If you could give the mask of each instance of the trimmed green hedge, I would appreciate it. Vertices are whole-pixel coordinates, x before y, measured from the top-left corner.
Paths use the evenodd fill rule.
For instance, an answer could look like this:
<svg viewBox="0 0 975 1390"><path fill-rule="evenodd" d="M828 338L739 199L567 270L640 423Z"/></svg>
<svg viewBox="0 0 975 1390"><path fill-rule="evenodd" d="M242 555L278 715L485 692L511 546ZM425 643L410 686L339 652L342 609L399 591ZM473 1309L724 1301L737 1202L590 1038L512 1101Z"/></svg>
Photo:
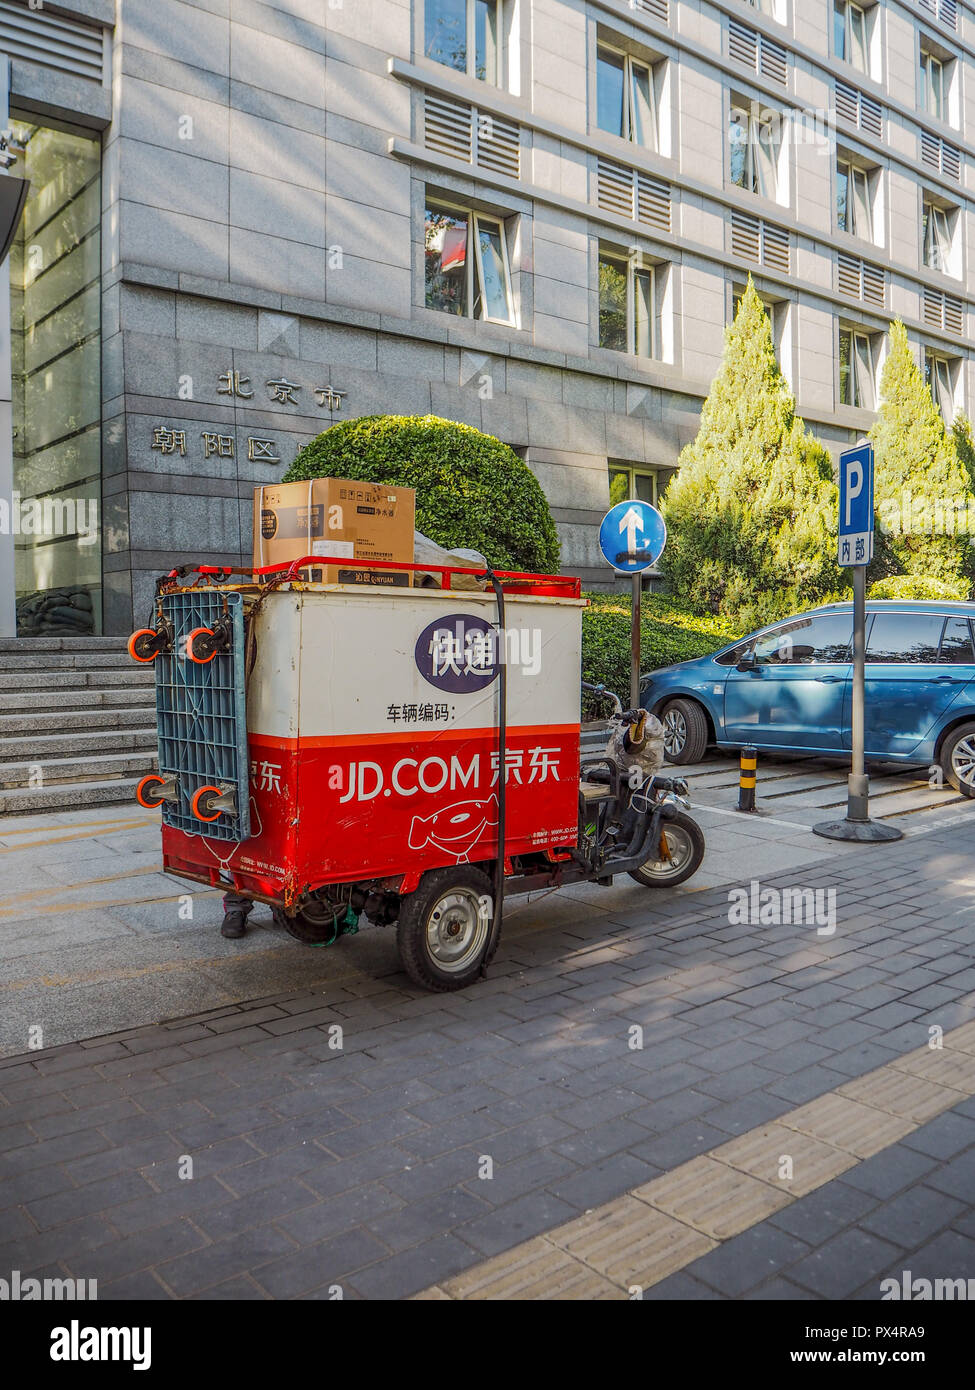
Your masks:
<svg viewBox="0 0 975 1390"><path fill-rule="evenodd" d="M648 672L672 664L706 655L719 649L743 634L738 629L719 617L701 617L670 597L644 594L642 605L641 641L642 645L641 671ZM582 678L588 682L605 684L628 703L630 679L631 600L628 594L589 593L585 594L592 606L583 612L582 635ZM591 717L594 712L590 696L583 702L584 715Z"/></svg>
<svg viewBox="0 0 975 1390"><path fill-rule="evenodd" d="M971 586L967 579L949 580L913 573L887 577L871 585L868 591L868 598L883 600L964 600L968 598Z"/></svg>
<svg viewBox="0 0 975 1390"><path fill-rule="evenodd" d="M302 448L282 480L289 482L321 477L340 477L416 489L416 528L444 548L468 548L480 551L497 568L533 573L559 573L560 545L545 495L528 466L508 445L472 427L432 416L382 416L361 417L332 426Z"/></svg>

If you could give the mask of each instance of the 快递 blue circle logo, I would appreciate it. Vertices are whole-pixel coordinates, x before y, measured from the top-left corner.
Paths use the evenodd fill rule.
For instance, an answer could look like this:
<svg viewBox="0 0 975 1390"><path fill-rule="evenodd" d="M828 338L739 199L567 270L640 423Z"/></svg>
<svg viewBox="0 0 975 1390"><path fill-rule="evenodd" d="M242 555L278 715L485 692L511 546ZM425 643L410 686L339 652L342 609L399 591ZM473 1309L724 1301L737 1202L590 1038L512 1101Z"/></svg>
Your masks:
<svg viewBox="0 0 975 1390"><path fill-rule="evenodd" d="M440 618L428 625L418 637L415 648L415 659L418 670L427 682L442 691L456 694L475 693L487 687L497 678L499 662L499 634L497 628L483 619L465 613L454 613Z"/></svg>

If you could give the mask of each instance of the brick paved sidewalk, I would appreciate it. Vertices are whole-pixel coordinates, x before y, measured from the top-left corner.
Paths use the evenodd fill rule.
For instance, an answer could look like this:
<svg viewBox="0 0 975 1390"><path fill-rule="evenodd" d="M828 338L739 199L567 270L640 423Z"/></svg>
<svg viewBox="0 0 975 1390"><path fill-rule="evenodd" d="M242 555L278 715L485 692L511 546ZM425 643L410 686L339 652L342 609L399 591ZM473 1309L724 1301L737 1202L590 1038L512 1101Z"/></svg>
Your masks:
<svg viewBox="0 0 975 1390"><path fill-rule="evenodd" d="M650 1181L661 1174L925 1044L931 1026L950 1030L975 1018L975 885L967 824L766 880L762 886L837 889L837 929L729 923L727 888L658 906L648 894L639 911L509 939L485 983L455 996L420 995L399 975L289 994L0 1062L0 1273L98 1279L100 1298L249 1298L408 1297ZM975 1105L965 1101L775 1216L726 1241L644 1296L866 1296L884 1274L943 1261L942 1277L975 1277Z"/></svg>

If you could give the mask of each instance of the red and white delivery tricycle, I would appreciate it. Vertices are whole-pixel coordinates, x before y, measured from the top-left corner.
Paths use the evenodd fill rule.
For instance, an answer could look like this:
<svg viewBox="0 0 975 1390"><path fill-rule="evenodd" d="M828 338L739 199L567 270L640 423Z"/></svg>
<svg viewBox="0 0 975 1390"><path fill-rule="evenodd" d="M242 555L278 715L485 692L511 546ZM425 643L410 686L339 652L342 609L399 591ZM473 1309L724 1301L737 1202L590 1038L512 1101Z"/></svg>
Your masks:
<svg viewBox="0 0 975 1390"><path fill-rule="evenodd" d="M697 871L704 854L703 834L688 813L686 782L660 778L664 730L645 710L624 712L618 698L593 686L612 703L606 753L580 762L581 593L579 579L374 561L350 585L315 582L322 560L310 558L256 572L209 568L175 570L158 582L152 624L130 638L130 654L155 665L160 770L139 782L140 803L161 808L164 870L272 906L276 920L303 943L326 944L356 930L361 915L373 923L396 924L401 961L414 982L433 990L459 990L478 978L497 951L505 896L586 881L607 885L621 872L650 887L677 885ZM440 576L441 587L413 587L409 573Z"/></svg>

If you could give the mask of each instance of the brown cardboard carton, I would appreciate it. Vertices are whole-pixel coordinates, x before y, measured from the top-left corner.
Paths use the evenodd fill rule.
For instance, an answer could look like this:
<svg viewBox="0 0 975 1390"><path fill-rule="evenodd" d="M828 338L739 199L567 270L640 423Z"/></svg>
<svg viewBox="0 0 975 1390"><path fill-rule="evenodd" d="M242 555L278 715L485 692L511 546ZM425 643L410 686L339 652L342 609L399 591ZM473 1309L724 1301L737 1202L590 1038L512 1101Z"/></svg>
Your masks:
<svg viewBox="0 0 975 1390"><path fill-rule="evenodd" d="M331 478L255 488L253 566L258 569L313 555L334 561L317 570L305 569L303 575L318 582L367 584L379 587L411 587L412 572L368 568L368 561L414 562L415 493L413 489Z"/></svg>

